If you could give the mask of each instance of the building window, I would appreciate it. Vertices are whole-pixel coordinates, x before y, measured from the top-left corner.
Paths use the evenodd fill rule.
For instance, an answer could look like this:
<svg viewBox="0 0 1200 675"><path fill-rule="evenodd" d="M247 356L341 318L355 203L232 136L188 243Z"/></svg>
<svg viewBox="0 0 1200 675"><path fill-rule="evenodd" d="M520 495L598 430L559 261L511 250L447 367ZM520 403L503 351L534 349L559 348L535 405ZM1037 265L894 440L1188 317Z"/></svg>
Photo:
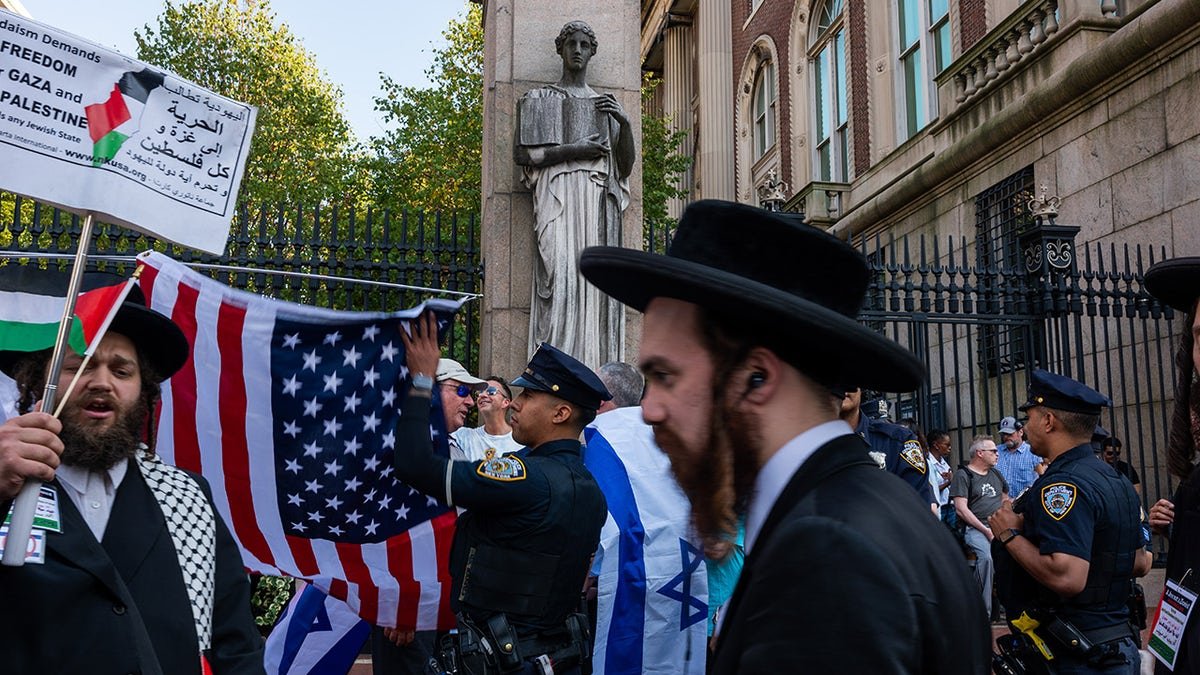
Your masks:
<svg viewBox="0 0 1200 675"><path fill-rule="evenodd" d="M820 180L844 182L848 174L848 162L849 158L847 132L848 121L845 36L842 0L825 0L818 15L811 68L812 68L814 86L815 117L814 172Z"/></svg>
<svg viewBox="0 0 1200 675"><path fill-rule="evenodd" d="M903 139L910 138L927 125L932 116L936 114L936 96L930 95L937 90L932 79L950 64L952 56L951 51L948 0L897 0L900 87L903 100L900 134Z"/></svg>
<svg viewBox="0 0 1200 675"><path fill-rule="evenodd" d="M756 161L765 155L775 144L777 97L775 81L775 71L774 64L768 61L760 67L755 79L752 101L753 109L753 133L755 154L754 155Z"/></svg>
<svg viewBox="0 0 1200 675"><path fill-rule="evenodd" d="M1010 276L1022 274L1022 267L1018 246L1018 236L1034 222L1027 205L1034 192L1034 170L1030 165L983 191L975 199L976 221L976 265L980 298L1005 298L1006 281ZM1039 362L1038 354L1032 352L1038 349L1037 328L1020 322L1007 324L985 324L980 327L978 346L979 364L990 376L1024 367L1031 360ZM994 301L996 306L978 308L982 314L1011 314L1014 309L1003 306L1003 301Z"/></svg>

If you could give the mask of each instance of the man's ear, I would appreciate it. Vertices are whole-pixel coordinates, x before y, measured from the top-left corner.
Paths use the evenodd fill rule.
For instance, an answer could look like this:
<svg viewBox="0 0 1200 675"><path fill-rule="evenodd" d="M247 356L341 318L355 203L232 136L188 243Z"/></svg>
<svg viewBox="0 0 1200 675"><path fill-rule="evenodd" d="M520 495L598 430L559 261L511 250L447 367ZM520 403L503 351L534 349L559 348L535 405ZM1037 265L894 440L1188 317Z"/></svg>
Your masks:
<svg viewBox="0 0 1200 675"><path fill-rule="evenodd" d="M782 373L782 362L774 352L762 347L753 348L736 371L733 389L738 392L744 392L742 399L751 403L760 404L769 400L778 388Z"/></svg>
<svg viewBox="0 0 1200 675"><path fill-rule="evenodd" d="M551 419L552 423L557 424L564 424L570 422L573 418L573 410L572 406L564 401L559 401L556 407L553 415Z"/></svg>

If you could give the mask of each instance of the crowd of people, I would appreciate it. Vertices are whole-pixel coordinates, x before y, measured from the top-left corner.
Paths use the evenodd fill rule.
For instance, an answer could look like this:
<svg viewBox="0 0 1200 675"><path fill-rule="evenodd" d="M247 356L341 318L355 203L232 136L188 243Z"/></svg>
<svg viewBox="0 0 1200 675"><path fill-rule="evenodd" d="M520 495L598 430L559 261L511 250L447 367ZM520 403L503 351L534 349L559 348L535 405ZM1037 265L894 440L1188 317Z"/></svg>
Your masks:
<svg viewBox="0 0 1200 675"><path fill-rule="evenodd" d="M1135 581L1150 570L1149 530L1170 538L1167 578L1186 587L1197 557L1196 419L1200 417L1195 308L1200 292L1200 259L1168 260L1147 273L1148 290L1189 317L1176 362L1179 376L1168 460L1180 490L1141 513L1137 472L1120 459L1122 443L1098 425L1110 398L1072 378L1034 368L1019 415L1000 418L994 433L973 437L958 467L949 430L921 431L878 418L879 403L863 403L863 392L909 392L921 385L926 367L908 350L854 320L870 279L863 257L846 243L790 217L735 203L704 201L689 205L666 255L612 247L589 247L580 258L581 274L605 294L644 314L638 365L611 363L594 370L550 344L542 344L517 378L478 377L442 354L432 313L414 320L404 340L408 390L395 431L395 475L414 489L460 511L448 566L458 630L441 636L380 628L371 642L378 672L421 672L432 665L451 673L587 672L597 625L583 601L624 544L601 531L624 527L583 442L603 426L607 443L621 444L618 427L654 437L666 490L687 514L677 528L634 536L694 542L708 560L708 673L982 673L986 672L1137 673L1141 667ZM0 595L14 608L0 617L7 672L262 673L262 644L249 617L249 587L232 540L202 477L165 465L153 455L153 414L160 384L185 362L190 346L173 320L152 310L134 292L90 359L60 419L34 409L49 358L47 352L0 351L0 368L20 385L19 414L0 425L0 506L4 511L26 480L44 480L43 509L55 521L38 564L0 568ZM1174 672L1188 672L1200 655L1198 631L1189 627L1182 637ZM451 436L450 457L435 452L428 419L439 408ZM1002 610L1010 631L993 649L988 617ZM58 386L65 390L83 359L69 355Z"/></svg>

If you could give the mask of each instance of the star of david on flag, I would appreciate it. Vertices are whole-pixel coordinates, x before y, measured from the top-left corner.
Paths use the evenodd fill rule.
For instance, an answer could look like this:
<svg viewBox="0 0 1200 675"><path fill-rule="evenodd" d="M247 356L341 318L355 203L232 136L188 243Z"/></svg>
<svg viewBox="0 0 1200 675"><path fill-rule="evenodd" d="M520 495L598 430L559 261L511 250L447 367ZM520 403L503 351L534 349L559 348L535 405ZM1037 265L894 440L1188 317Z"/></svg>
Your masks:
<svg viewBox="0 0 1200 675"><path fill-rule="evenodd" d="M704 601L692 595L692 578L705 560L701 551L684 539L679 539L681 568L680 572L656 592L680 603L680 613L679 630L683 631L693 625L706 619L708 607Z"/></svg>
<svg viewBox="0 0 1200 675"><path fill-rule="evenodd" d="M597 576L597 623L593 656L594 672L608 674L676 673L703 675L706 661L708 593L707 571L701 551L687 539L692 536L688 502L671 473L667 456L655 445L651 428L642 421L640 408L630 407L603 413L585 431L584 461L604 493L610 515L601 532L600 547L592 573Z"/></svg>
<svg viewBox="0 0 1200 675"><path fill-rule="evenodd" d="M428 307L438 313L440 329L448 324L461 302L431 301L413 309L392 313L340 312L287 303L229 288L160 254L151 252L138 257L144 267L140 283L150 306L175 320L193 346L191 358L164 386L156 449L165 461L203 474L210 481L216 506L238 542L247 568L260 573L299 577L347 604L369 623L420 630L447 629L456 624L449 606L448 560L456 512L394 478L395 427L410 383L399 332ZM437 451L449 456L439 397L433 397L432 433Z"/></svg>

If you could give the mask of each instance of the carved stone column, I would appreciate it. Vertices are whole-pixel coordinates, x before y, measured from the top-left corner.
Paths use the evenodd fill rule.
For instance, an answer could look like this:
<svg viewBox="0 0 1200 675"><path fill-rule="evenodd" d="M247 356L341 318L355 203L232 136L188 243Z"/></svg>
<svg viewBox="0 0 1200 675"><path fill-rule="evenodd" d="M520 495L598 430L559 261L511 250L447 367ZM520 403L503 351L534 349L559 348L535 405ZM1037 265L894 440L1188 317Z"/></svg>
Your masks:
<svg viewBox="0 0 1200 675"><path fill-rule="evenodd" d="M699 175L699 197L736 201L734 167L734 99L731 10L728 0L700 0L698 21L699 107L699 139L700 147L697 159Z"/></svg>
<svg viewBox="0 0 1200 675"><path fill-rule="evenodd" d="M677 151L686 156L691 153L694 142L692 103L694 95L695 65L694 59L695 51L693 28L690 21L682 17L670 17L664 39L664 55L663 86L665 90L664 112L671 120L673 129L688 131ZM668 213L673 218L680 218L686 199L672 199L668 204ZM693 169L689 169L680 178L681 188L690 189L693 183Z"/></svg>

